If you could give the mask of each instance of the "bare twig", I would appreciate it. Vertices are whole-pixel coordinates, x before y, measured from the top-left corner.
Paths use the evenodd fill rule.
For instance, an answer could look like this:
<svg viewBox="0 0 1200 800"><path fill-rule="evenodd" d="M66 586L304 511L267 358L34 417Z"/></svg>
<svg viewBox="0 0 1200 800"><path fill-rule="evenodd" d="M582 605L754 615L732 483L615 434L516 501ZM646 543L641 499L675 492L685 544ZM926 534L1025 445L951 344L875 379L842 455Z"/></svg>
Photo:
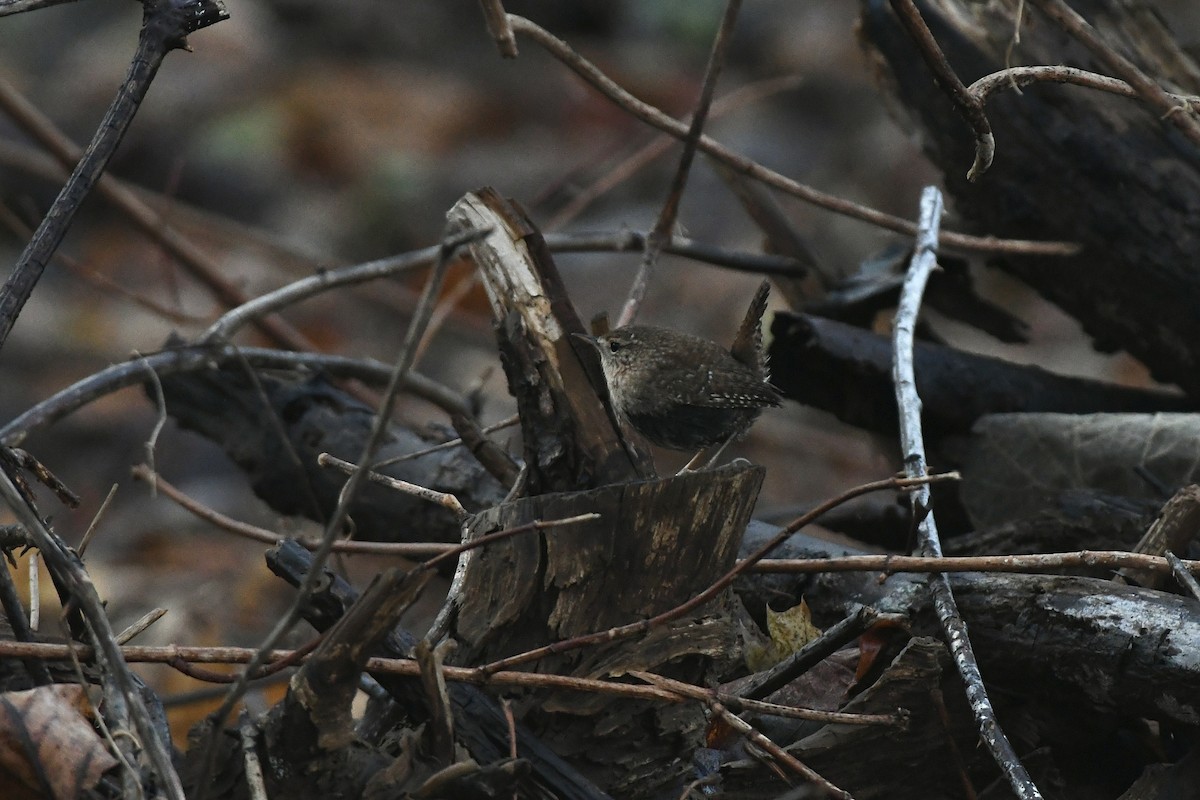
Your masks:
<svg viewBox="0 0 1200 800"><path fill-rule="evenodd" d="M264 775L257 750L258 730L247 712L243 710L239 722L239 736L243 757L243 769L249 794L250 800L268 800L269 796L265 787Z"/></svg>
<svg viewBox="0 0 1200 800"><path fill-rule="evenodd" d="M34 631L39 630L40 622L40 554L33 549L28 560L28 588L30 601L29 626Z"/></svg>
<svg viewBox="0 0 1200 800"><path fill-rule="evenodd" d="M465 520L470 515L454 495L434 490L378 473L372 469L365 469L367 480L412 495L441 506L455 514L460 521ZM318 465L324 467L332 467L348 475L353 475L356 471L365 470L362 464L357 465L335 457L327 453L321 453L317 460Z"/></svg>
<svg viewBox="0 0 1200 800"><path fill-rule="evenodd" d="M189 2L168 2L144 0L144 18L136 51L123 84L97 129L95 136L23 252L8 279L0 291L0 348L4 344L23 307L35 288L52 256L68 230L76 212L102 173L133 118L164 58L172 50L186 46L186 34L229 17L218 0L193 0Z"/></svg>
<svg viewBox="0 0 1200 800"><path fill-rule="evenodd" d="M166 608L155 608L142 616L132 624L128 626L115 637L118 644L124 645L143 632L168 613Z"/></svg>
<svg viewBox="0 0 1200 800"><path fill-rule="evenodd" d="M826 796L848 800L854 800L851 795L830 782L818 773L772 741L747 722L734 714L717 701L708 701L707 705L713 713L732 728L739 732L781 764L821 789Z"/></svg>
<svg viewBox="0 0 1200 800"><path fill-rule="evenodd" d="M880 554L804 559L761 559L746 571L756 573L794 574L832 572L877 571L885 574L945 572L1056 573L1068 568L1107 568L1113 570L1132 568L1160 574L1169 574L1173 567L1164 557L1123 551L1075 551L1077 552L1017 555L928 557ZM145 464L132 467L133 478L145 481L154 480L162 494L198 517L234 534L273 545L289 537L227 517L207 507L184 494L161 476L151 474ZM338 540L333 547L335 552L396 556L410 558L441 556L451 558L466 547L475 546L481 537L466 546L435 542L375 542ZM530 523L517 527L522 530L580 522L594 517L586 514L579 517ZM1200 575L1200 561L1180 560L1185 569ZM320 545L316 542L296 540L310 551ZM496 531L488 537L513 531Z"/></svg>
<svg viewBox="0 0 1200 800"><path fill-rule="evenodd" d="M278 621L259 648L260 658L256 658L233 685L220 707L209 716L211 727L206 742L198 784L202 800L207 793L216 758L221 725L245 691L250 675L260 667L266 654L291 628L300 619L302 606L307 602L322 573L322 568L340 532L359 489L368 471L364 466L354 472L343 487L336 506L325 527L320 546L314 553L312 568L299 588L289 609ZM365 465L371 461L389 423L399 390L409 372L416 346L432 312L449 261L458 247L447 241L443 246L429 277L417 308L411 320L371 429L367 437L359 463Z"/></svg>
<svg viewBox="0 0 1200 800"><path fill-rule="evenodd" d="M535 520L509 528L491 532L454 547L433 557L422 565L421 569L432 570L445 561L455 558L462 553L481 547L504 538L531 531L547 529L590 521L597 519L601 516L593 511L569 517L547 520Z"/></svg>
<svg viewBox="0 0 1200 800"><path fill-rule="evenodd" d="M4 565L0 565L0 606L12 630L14 640L26 642L33 640L33 627L25 612L13 578L13 573ZM44 686L53 683L50 673L45 665L34 659L27 659L22 662L36 685Z"/></svg>
<svg viewBox="0 0 1200 800"><path fill-rule="evenodd" d="M1095 567L1112 569L1133 568L1161 573L1171 573L1171 566L1164 557L1123 551L1075 551L1077 552L1019 555L927 557L888 555L869 555L806 559L763 559L749 571L767 573L808 573L858 571L880 571L886 574L907 573L1003 572L1008 573L1056 573L1066 568ZM1180 561L1191 572L1200 574L1200 561Z"/></svg>
<svg viewBox="0 0 1200 800"><path fill-rule="evenodd" d="M981 103L986 103L992 94L1003 89L1015 89L1039 82L1072 84L1107 92L1129 98L1138 98L1139 94L1129 83L1115 78L1073 67L1056 65L1014 67L992 73L978 79L968 88L968 92L979 99ZM1200 111L1200 97L1168 93L1171 100L1180 105L1187 105L1194 111Z"/></svg>
<svg viewBox="0 0 1200 800"><path fill-rule="evenodd" d="M697 148L739 172L819 207L893 231L909 235L915 234L917 228L912 222L814 189L766 168L754 161L726 148L708 136L700 136ZM608 98L640 120L677 138L687 136L688 126L630 94L573 50L564 42L525 18L510 14L509 18L514 30L532 39ZM978 237L955 233L945 233L942 237L944 243L965 251L1068 256L1079 252L1079 244L1070 242L1003 240L993 237Z"/></svg>
<svg viewBox="0 0 1200 800"><path fill-rule="evenodd" d="M310 277L297 281L241 304L221 317L197 338L198 343L215 343L229 340L237 330L256 319L337 287L352 285L392 275L396 273L431 266L443 250L442 244L398 256L365 263L342 269L322 271ZM456 247L487 235L488 231L472 231L459 233L446 244Z"/></svg>
<svg viewBox="0 0 1200 800"><path fill-rule="evenodd" d="M56 536L48 530L38 515L26 502L6 473L0 470L0 495L30 535L41 553L61 595L79 609L91 632L96 654L103 656L105 668L102 673L105 690L106 708L118 728L137 730L142 750L148 759L162 790L174 800L184 800L182 786L172 763L168 743L161 740L117 643L101 602L89 575ZM126 738L127 754L133 761L133 749Z"/></svg>
<svg viewBox="0 0 1200 800"><path fill-rule="evenodd" d="M156 485L159 492L199 518L231 533L271 545L276 545L289 537L223 515L189 497L159 475L151 472L147 465L143 464L132 467L132 476L139 480ZM410 558L441 555L459 545L432 542L422 543L350 541L337 540L332 547L334 552L359 554L388 555ZM297 540L305 549L314 550L320 546L319 542Z"/></svg>
<svg viewBox="0 0 1200 800"><path fill-rule="evenodd" d="M1031 0L1043 13L1074 37L1117 76L1127 81L1142 99L1163 118L1175 125L1193 144L1200 145L1200 125L1189 106L1181 103L1167 92L1133 63L1107 44L1091 24L1062 0Z"/></svg>
<svg viewBox="0 0 1200 800"><path fill-rule="evenodd" d="M146 364L146 369L149 384L153 389L153 397L157 414L155 423L143 446L146 463L151 471L155 471L155 452L158 439L166 424L168 418L166 402L161 381L157 373ZM135 357L145 364L145 358L135 352ZM150 483L152 495L154 491L154 484Z"/></svg>
<svg viewBox="0 0 1200 800"><path fill-rule="evenodd" d="M496 43L500 55L505 58L517 58L518 52L515 37L507 18L501 0L479 0L489 33Z"/></svg>
<svg viewBox="0 0 1200 800"><path fill-rule="evenodd" d="M976 144L975 160L967 175L968 180L974 182L990 167L995 155L995 140L982 102L968 91L949 63L913 0L891 0L891 5L904 27L909 33L926 63L932 71L936 81L946 93L960 115L974 132Z"/></svg>
<svg viewBox="0 0 1200 800"><path fill-rule="evenodd" d="M665 202L656 223L647 239L640 265L627 299L616 323L617 327L628 325L634 320L648 287L649 276L666 242L670 241L677 217L679 207L696 150L696 146L708 117L717 81L725 61L729 43L741 5L741 0L727 0L725 11L714 39L699 100L683 141L683 150Z"/></svg>
<svg viewBox="0 0 1200 800"><path fill-rule="evenodd" d="M379 461L374 464L375 469L419 458L430 454L465 445L461 436L408 453ZM493 424L479 428L483 434L493 433L519 424L520 420L519 415L513 415Z"/></svg>
<svg viewBox="0 0 1200 800"><path fill-rule="evenodd" d="M1168 551L1165 554L1165 559L1170 565L1172 573L1181 586L1185 588L1198 600L1200 600L1200 583L1190 572L1187 564L1172 552Z"/></svg>
<svg viewBox="0 0 1200 800"><path fill-rule="evenodd" d="M893 332L895 388L899 413L901 446L907 476L917 479L927 474L920 415L921 403L917 390L913 363L915 331L922 296L929 276L937 264L938 231L943 210L942 197L936 187L927 187L922 195L919 231L913 256L899 299ZM962 679L984 743L1019 797L1028 800L1041 796L997 721L963 621L946 576L935 572L930 581L933 604ZM936 558L942 555L927 484L918 488L910 495L917 528L918 542L925 555Z"/></svg>
<svg viewBox="0 0 1200 800"><path fill-rule="evenodd" d="M108 175L102 175L96 187L99 194L124 214L131 222L176 259L226 307L235 307L247 301L246 295L224 275L225 270L189 239L167 224L163 217L135 191L126 184ZM70 171L80 159L80 149L44 115L7 82L0 78L0 107L28 134L50 153L64 170ZM259 329L279 346L301 350L313 348L306 337L281 318L264 318L255 321Z"/></svg>
<svg viewBox="0 0 1200 800"><path fill-rule="evenodd" d="M148 296L129 289L107 276L88 267L59 250L54 253L52 260L63 265L66 269L81 279L99 290L127 300L145 309L149 312L177 325L196 324L207 321L207 317L188 315ZM34 230L28 226L4 203L0 203L0 221L17 235L23 238L32 236ZM0 79L0 87L4 83ZM106 179L102 179L102 186Z"/></svg>
<svg viewBox="0 0 1200 800"><path fill-rule="evenodd" d="M245 363L260 367L324 371L336 378L355 378L372 385L383 385L388 379L390 370L387 365L371 360L312 353L300 353L260 348L242 348L200 345L173 348L114 365L83 379L52 396L0 427L0 441L15 444L31 431L53 423L95 400L120 389L139 385L144 381L147 364L160 376L209 369L231 363ZM469 415L470 411L460 394L420 374L410 372L403 380L408 390L448 412Z"/></svg>
<svg viewBox="0 0 1200 800"><path fill-rule="evenodd" d="M732 251L699 242L680 236L672 236L662 247L662 251L739 271L761 274L801 277L805 274L803 266L794 258L782 255ZM648 234L636 231L622 231L615 233L599 233L545 234L546 246L553 252L620 252L643 251L647 245Z"/></svg>
<svg viewBox="0 0 1200 800"><path fill-rule="evenodd" d="M579 191L542 226L544 231L557 230L575 218L595 200L635 174L642 168L669 150L675 138L665 134L660 134L598 179ZM803 79L798 75L788 75L750 83L728 93L713 103L710 116L714 120L772 94L796 88ZM673 238L674 243L680 242L679 238ZM546 235L548 245L551 237ZM667 252L672 252L668 246Z"/></svg>
<svg viewBox="0 0 1200 800"><path fill-rule="evenodd" d="M119 485L114 483L108 493L90 522L77 548L77 553L82 557L97 529L100 522L115 496Z"/></svg>
<svg viewBox="0 0 1200 800"><path fill-rule="evenodd" d="M744 698L714 689L699 687L652 673L631 670L630 674L651 684L678 692L687 697L699 700L714 699L734 711L759 713L764 715L841 724L860 725L864 726L875 725L903 727L907 724L907 713L901 710L894 714L864 714L848 712L838 712L783 705Z"/></svg>
<svg viewBox="0 0 1200 800"><path fill-rule="evenodd" d="M623 682L524 672L500 672L485 677L473 668L443 666L447 680L485 685L561 689L601 693L616 697L657 700L673 703L686 702L686 698L676 692ZM165 646L138 646L128 645L120 648L121 655L130 663L163 663L178 669L180 664L250 664L264 652L257 648L171 645ZM71 658L72 647L64 644L0 640L0 657L57 661ZM419 678L420 666L415 660L374 657L367 661L366 670L374 672ZM308 658L295 650L273 649L265 652L264 664L275 665L283 662L289 665L302 665ZM74 646L74 650L81 661L88 662L95 658L95 648L88 646Z"/></svg>

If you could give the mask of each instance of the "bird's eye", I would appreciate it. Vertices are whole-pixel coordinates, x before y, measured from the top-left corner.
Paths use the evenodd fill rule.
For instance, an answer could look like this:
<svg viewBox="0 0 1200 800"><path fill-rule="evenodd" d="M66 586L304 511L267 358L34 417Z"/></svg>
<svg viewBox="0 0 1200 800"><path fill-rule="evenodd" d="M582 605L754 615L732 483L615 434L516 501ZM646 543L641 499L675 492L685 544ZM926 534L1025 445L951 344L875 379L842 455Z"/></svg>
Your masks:
<svg viewBox="0 0 1200 800"><path fill-rule="evenodd" d="M622 349L623 345L616 341L610 341L608 345L609 349L611 353L615 353Z"/></svg>

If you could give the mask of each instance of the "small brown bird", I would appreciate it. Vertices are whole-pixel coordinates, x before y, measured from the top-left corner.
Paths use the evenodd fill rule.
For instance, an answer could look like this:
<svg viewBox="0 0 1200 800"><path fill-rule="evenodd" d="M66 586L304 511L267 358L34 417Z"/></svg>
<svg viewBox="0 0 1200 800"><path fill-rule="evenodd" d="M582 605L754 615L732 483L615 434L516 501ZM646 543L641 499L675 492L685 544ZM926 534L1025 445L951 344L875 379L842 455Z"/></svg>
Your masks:
<svg viewBox="0 0 1200 800"><path fill-rule="evenodd" d="M597 348L613 407L622 419L653 443L675 450L694 451L729 441L744 434L766 406L780 406L781 394L770 384L762 342L761 323L770 287L766 280L760 285L729 351L712 341L684 333L654 326L625 326L598 337L578 336Z"/></svg>

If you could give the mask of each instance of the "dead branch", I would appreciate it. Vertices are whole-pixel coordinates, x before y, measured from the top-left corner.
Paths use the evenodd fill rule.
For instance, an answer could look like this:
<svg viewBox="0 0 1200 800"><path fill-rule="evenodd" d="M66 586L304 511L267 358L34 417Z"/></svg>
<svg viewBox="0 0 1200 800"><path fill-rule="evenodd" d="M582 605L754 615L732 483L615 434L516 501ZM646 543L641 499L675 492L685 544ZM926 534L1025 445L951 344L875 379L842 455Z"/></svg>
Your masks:
<svg viewBox="0 0 1200 800"><path fill-rule="evenodd" d="M913 357L914 334L922 296L929 275L936 265L939 226L943 210L941 193L934 187L928 187L922 195L919 231L912 260L898 304L894 326L894 369L897 403L899 410L901 447L906 473L910 478L926 477L926 465L921 423L921 400L917 393ZM1015 793L1022 798L1040 798L1041 794L1030 778L998 722L979 669L966 628L945 574L933 574L929 584L935 609L963 681L984 742L1008 779ZM918 487L911 496L919 547L930 557L941 557L941 548L931 503L929 486Z"/></svg>
<svg viewBox="0 0 1200 800"><path fill-rule="evenodd" d="M707 136L702 136L697 143L699 149L739 172L814 205L900 233L911 235L917 230L911 221L883 213L811 188L768 169L724 147ZM678 138L686 137L688 126L635 98L576 53L563 41L526 19L510 14L509 18L514 30L534 40L595 88L642 121ZM947 232L943 237L945 244L961 250L995 253L1018 253L1063 256L1077 252L1077 246L1070 242L1040 242L1021 240L1000 240L993 237L979 237Z"/></svg>

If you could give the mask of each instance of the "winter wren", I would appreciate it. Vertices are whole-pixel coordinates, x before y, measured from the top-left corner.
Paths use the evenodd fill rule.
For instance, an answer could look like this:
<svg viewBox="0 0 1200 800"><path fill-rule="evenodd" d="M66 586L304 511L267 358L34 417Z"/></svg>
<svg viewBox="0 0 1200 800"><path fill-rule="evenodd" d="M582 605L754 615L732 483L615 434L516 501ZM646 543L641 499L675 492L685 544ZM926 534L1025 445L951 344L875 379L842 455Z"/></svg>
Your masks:
<svg viewBox="0 0 1200 800"><path fill-rule="evenodd" d="M669 449L694 451L727 441L746 432L765 406L780 406L781 395L768 381L768 370L762 346L761 321L766 305L770 283L763 281L753 299L730 350L700 337L658 327L636 325L619 328L599 337L582 337L597 349L613 406L619 416L649 441Z"/></svg>

